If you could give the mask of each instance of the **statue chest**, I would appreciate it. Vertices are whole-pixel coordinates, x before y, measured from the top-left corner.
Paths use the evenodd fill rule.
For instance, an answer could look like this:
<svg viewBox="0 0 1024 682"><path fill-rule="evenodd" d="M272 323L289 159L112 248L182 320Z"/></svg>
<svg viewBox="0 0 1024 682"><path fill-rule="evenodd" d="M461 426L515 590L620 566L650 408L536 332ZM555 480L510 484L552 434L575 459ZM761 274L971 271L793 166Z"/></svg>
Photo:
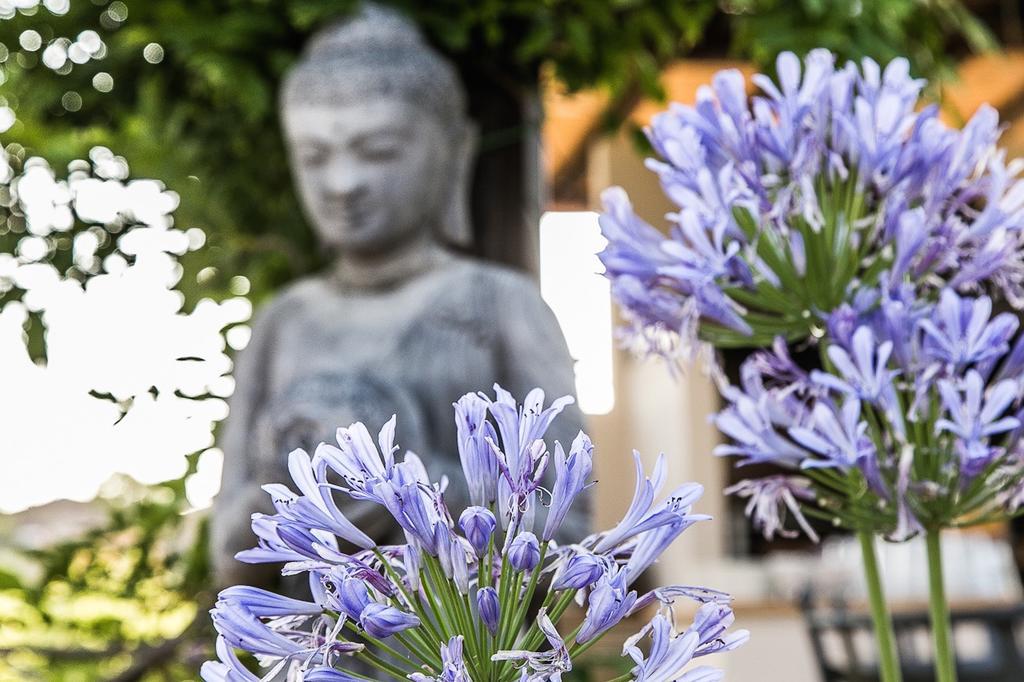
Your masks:
<svg viewBox="0 0 1024 682"><path fill-rule="evenodd" d="M273 458L296 447L313 448L321 441L333 441L335 428L360 420L377 428L393 414L401 415L398 430L402 445L424 455L446 451L455 436L450 405L462 395L499 382L509 361L500 329L495 323L494 296L485 287L473 286L465 279L450 276L421 280L389 293L349 295L319 287L297 301L275 325L266 367L259 368L265 378L263 400L257 416L259 440L267 444L265 456ZM456 463L431 457L432 467Z"/></svg>
<svg viewBox="0 0 1024 682"><path fill-rule="evenodd" d="M279 343L271 384L286 385L297 376L326 371L367 373L408 384L462 383L481 377L493 377L498 358L497 339L491 322L472 296L460 296L451 291L433 289L426 291L404 291L392 296L337 296L308 303L290 317L287 327L278 330L277 339Z"/></svg>

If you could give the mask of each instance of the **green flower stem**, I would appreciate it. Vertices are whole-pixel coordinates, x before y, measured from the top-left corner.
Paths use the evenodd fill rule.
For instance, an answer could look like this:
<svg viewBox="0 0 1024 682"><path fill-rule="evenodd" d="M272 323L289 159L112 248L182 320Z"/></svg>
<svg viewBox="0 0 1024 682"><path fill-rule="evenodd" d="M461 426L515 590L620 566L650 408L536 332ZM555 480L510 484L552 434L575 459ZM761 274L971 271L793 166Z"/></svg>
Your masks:
<svg viewBox="0 0 1024 682"><path fill-rule="evenodd" d="M480 661L480 647L466 617L465 612L467 605L465 599L457 594L451 582L444 577L440 564L435 558L428 555L423 555L423 563L432 580L433 586L441 602L442 608L439 612L448 628L447 638L461 634L464 638L465 644L471 655L466 658L466 664L472 677L476 679L485 679L477 665ZM431 593L430 588L423 591L430 597Z"/></svg>
<svg viewBox="0 0 1024 682"><path fill-rule="evenodd" d="M406 589L403 581L387 560L379 549L375 548L374 553L382 564L385 571L399 590L407 603L407 607L411 609L420 620L423 627L439 642L443 639L434 624L428 617L427 613L422 607L421 600L413 598ZM439 663L441 658L438 652L436 659Z"/></svg>
<svg viewBox="0 0 1024 682"><path fill-rule="evenodd" d="M371 636L365 632L360 630L351 620L347 620L344 625L347 629L363 638L369 643L381 650L413 669L419 669L421 664L428 664L428 662L421 659L420 663L416 663L406 656L389 646L379 639ZM417 654L417 658L420 658Z"/></svg>
<svg viewBox="0 0 1024 682"><path fill-rule="evenodd" d="M901 682L902 676L891 618L888 612L877 561L874 543L874 536L869 530L862 530L857 533L861 545L864 570L871 613L879 654L880 678L882 682Z"/></svg>
<svg viewBox="0 0 1024 682"><path fill-rule="evenodd" d="M367 680L370 682L378 682L373 678L353 671L346 668L337 669L346 675L351 677L355 679L363 680Z"/></svg>
<svg viewBox="0 0 1024 682"><path fill-rule="evenodd" d="M498 642L499 649L506 649L511 645L519 629L514 619L519 607L518 596L522 589L524 575L523 571L516 571L514 576L511 580L511 586L501 607L501 612L499 621Z"/></svg>
<svg viewBox="0 0 1024 682"><path fill-rule="evenodd" d="M632 671L631 671L611 679L609 682L629 682L634 679Z"/></svg>
<svg viewBox="0 0 1024 682"><path fill-rule="evenodd" d="M546 596L541 608L546 610L551 621L557 625L558 621L570 604L577 590L570 589L561 592L557 602L551 607L554 592L549 591ZM535 621L517 640L512 648L530 651L536 650L545 638ZM506 661L500 666L498 679L504 680L506 672L512 668L512 662Z"/></svg>
<svg viewBox="0 0 1024 682"><path fill-rule="evenodd" d="M356 654L356 656L372 666L396 679L404 682L407 678L407 673L390 663L373 654L368 650L364 649Z"/></svg>
<svg viewBox="0 0 1024 682"><path fill-rule="evenodd" d="M604 633L602 635L596 636L591 639L587 642L583 644L576 644L574 641L570 643L570 656L574 661L577 656L581 656L590 648L600 640L601 640ZM580 627L577 627L572 634L569 640L574 640Z"/></svg>
<svg viewBox="0 0 1024 682"><path fill-rule="evenodd" d="M424 554L423 565L426 569L425 573L421 574L422 592L429 604L430 609L437 619L440 642L446 642L453 636L458 633L458 629L452 619L452 612L447 608L441 606L448 606L444 602L444 594L433 582L429 565L429 557Z"/></svg>
<svg viewBox="0 0 1024 682"><path fill-rule="evenodd" d="M493 556L495 545L495 533L491 534L483 562L478 564L478 581L480 587L486 587L491 585L493 565Z"/></svg>
<svg viewBox="0 0 1024 682"><path fill-rule="evenodd" d="M951 625L948 605L946 601L941 553L940 529L930 529L926 535L927 556L929 571L929 607L935 651L935 678L937 682L956 682L957 678L954 650L952 646Z"/></svg>
<svg viewBox="0 0 1024 682"><path fill-rule="evenodd" d="M432 651L430 645L426 643L421 634L414 629L411 629L404 632L396 633L394 636L398 642L416 656L422 663L425 666L435 670L440 670L442 666L440 659L440 655L439 646L432 647L437 651Z"/></svg>
<svg viewBox="0 0 1024 682"><path fill-rule="evenodd" d="M555 625L571 604L577 590L569 589L562 592L554 606L547 612L551 620ZM528 632L521 646L517 645L516 649L535 650L541 643L544 636L535 622Z"/></svg>

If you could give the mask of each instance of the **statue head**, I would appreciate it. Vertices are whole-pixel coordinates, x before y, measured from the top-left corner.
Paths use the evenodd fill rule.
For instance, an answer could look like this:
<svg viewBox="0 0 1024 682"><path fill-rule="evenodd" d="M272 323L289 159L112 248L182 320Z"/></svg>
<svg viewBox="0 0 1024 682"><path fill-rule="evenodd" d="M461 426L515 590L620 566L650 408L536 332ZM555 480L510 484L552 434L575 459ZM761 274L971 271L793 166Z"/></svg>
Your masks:
<svg viewBox="0 0 1024 682"><path fill-rule="evenodd" d="M449 242L464 243L469 239L467 188L476 135L465 111L465 96L453 66L425 43L415 24L398 12L368 2L353 17L328 26L312 37L301 59L286 76L281 94L282 119L294 178L307 216L324 245L356 254L377 255L429 234Z"/></svg>

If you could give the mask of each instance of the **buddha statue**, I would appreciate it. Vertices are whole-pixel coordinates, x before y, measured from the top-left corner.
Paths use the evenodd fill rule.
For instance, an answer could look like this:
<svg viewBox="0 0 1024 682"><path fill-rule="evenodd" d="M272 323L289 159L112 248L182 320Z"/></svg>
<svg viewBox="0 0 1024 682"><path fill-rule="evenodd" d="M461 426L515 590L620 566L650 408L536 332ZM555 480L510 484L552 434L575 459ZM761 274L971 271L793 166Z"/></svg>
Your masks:
<svg viewBox="0 0 1024 682"><path fill-rule="evenodd" d="M465 112L465 96L453 67L425 43L414 24L395 11L367 3L356 14L317 33L284 81L280 100L283 125L295 183L307 218L333 262L324 272L293 283L256 312L249 346L240 353L235 370L236 388L219 443L225 455L223 481L211 521L212 556L218 584L262 582L268 574L234 560L234 553L256 544L248 524L253 511L273 511L261 484L288 481L286 454L299 446L311 452L319 442L334 442L335 428L362 420L372 432L398 413L397 443L421 456L434 480L446 474L452 482L445 496L456 513L468 503L458 459L452 403L468 391L487 390L496 382L521 400L530 388L541 387L549 399L573 393L573 365L557 322L530 278L506 268L457 255L449 246L468 239L467 190L474 150L474 129ZM375 507L354 503L344 509L351 520L383 543L398 539ZM582 414L571 405L548 434L567 447L582 425ZM584 509L565 522L565 537L581 537L588 522Z"/></svg>

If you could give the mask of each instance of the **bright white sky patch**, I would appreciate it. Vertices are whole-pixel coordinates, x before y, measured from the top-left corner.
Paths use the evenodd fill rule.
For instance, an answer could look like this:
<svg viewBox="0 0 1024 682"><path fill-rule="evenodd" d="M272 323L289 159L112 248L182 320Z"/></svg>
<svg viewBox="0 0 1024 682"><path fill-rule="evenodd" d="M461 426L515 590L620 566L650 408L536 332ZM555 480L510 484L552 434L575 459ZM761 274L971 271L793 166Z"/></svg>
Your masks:
<svg viewBox="0 0 1024 682"><path fill-rule="evenodd" d="M606 414L614 407L612 319L609 281L600 274L604 269L596 254L604 248L606 241L600 233L598 214L591 212L547 212L542 217L540 225L540 262L542 295L557 317L572 355L575 360L576 388L581 410L588 414Z"/></svg>
<svg viewBox="0 0 1024 682"><path fill-rule="evenodd" d="M223 330L249 319L252 305L240 296L220 303L205 299L185 314L182 294L174 289L182 274L175 255L185 252L195 240L173 227L170 217L178 198L153 181L56 180L46 164L28 165L27 172L15 181L29 229L15 254L0 254L0 278L27 290L21 301L8 303L0 313L0 512L9 513L58 499L90 500L113 474L122 473L148 485L178 477L186 471L186 454L205 450L189 490L189 500L206 505L219 484L219 461L213 450L212 426L227 414L224 399L233 389ZM64 277L43 259L47 251L46 235L68 229L71 209L90 222L103 222L128 214L143 225L128 229L117 238L120 251L135 258L133 265L117 254L83 270L98 272L84 285ZM46 331L47 362L38 366L28 355L25 330L29 310L41 312ZM97 244L92 232L78 232L73 246L76 261L88 262Z"/></svg>

